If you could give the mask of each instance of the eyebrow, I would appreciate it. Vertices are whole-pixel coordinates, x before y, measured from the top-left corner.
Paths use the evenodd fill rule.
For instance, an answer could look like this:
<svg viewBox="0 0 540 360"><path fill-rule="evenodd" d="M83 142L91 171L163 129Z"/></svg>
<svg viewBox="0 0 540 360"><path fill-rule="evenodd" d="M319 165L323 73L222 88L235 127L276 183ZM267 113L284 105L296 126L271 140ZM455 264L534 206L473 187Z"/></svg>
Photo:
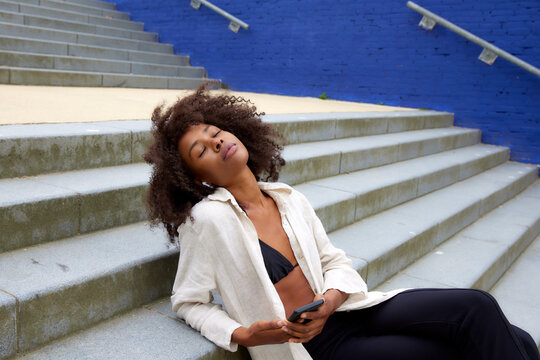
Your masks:
<svg viewBox="0 0 540 360"><path fill-rule="evenodd" d="M188 151L188 155L191 159L191 152L194 147L198 144L198 140L195 140L191 146L190 147ZM208 125L204 128L203 132L206 132L208 130L211 125Z"/></svg>

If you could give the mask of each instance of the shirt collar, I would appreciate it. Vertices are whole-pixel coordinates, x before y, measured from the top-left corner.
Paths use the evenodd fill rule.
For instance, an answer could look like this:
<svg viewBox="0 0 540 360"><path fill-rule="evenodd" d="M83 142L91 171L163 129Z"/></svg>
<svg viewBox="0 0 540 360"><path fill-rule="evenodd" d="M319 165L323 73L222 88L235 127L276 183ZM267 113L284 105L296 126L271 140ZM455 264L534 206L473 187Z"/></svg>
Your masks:
<svg viewBox="0 0 540 360"><path fill-rule="evenodd" d="M288 194L292 193L292 188L288 185L283 183L275 182L258 182L259 188L267 192L280 192ZM213 200L225 202L230 201L233 205L238 206L236 200L230 192L226 189L222 187L217 187L215 192L207 196L208 200Z"/></svg>

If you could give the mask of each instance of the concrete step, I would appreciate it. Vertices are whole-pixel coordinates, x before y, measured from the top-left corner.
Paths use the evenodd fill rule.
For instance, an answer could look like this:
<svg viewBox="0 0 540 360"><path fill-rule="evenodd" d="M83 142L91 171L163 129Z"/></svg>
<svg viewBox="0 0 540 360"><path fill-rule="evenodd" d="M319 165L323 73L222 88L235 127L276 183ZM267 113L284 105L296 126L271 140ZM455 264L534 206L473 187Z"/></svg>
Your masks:
<svg viewBox="0 0 540 360"><path fill-rule="evenodd" d="M182 354L181 359L249 359L242 348L237 354L224 351L207 340L176 317L171 308L170 299L166 297L125 314L113 318L83 332L78 333L37 350L15 358L20 360L65 359L81 358L88 359L113 360L121 358L168 360ZM540 328L537 320L540 316L540 311L537 305L536 297L540 289L536 280L540 276L538 264L540 260L540 236L533 243L517 260L492 291L511 322L527 330L540 345Z"/></svg>
<svg viewBox="0 0 540 360"><path fill-rule="evenodd" d="M32 15L2 10L0 6L0 22L31 26L56 30L61 30L81 33L85 33L101 35L136 40L156 42L158 38L156 33L123 29L101 25L90 24L70 19L71 20L50 18L42 15Z"/></svg>
<svg viewBox="0 0 540 360"><path fill-rule="evenodd" d="M162 231L150 232L143 222L118 228L107 230L0 254L0 267L9 270L0 274L0 289L18 300L19 307L17 320L19 352L27 351L55 339L85 328L121 312L168 294L176 267L177 254L175 249L167 246L167 241ZM426 216L410 219L408 212L411 207L433 215L433 202L440 203L444 196L458 199L454 209L468 207L464 200L472 196L464 195L463 183L467 183L469 189L482 186L490 190L478 195L481 190L475 191L477 208L482 208L480 198L494 206L498 202L487 200L514 196L511 190L518 191L531 176L535 175L536 168L515 164L505 164L465 181L394 208L398 209L392 221L385 221L383 226L378 226L378 230L394 236L366 236L365 226L354 234L355 247L347 246L342 229L330 234L331 239L336 245L344 248L352 259L356 268L371 282L372 263L361 258L356 251L373 253L373 246L380 245L385 239L392 241L398 235L394 224L402 222L406 218L417 231ZM432 240L444 237L452 227L456 232L461 225L456 223L456 212L445 208L430 219L438 231L431 231ZM322 208L312 193L305 194L318 212ZM372 243L371 249L360 243L364 238ZM402 224L402 231L410 237L410 229ZM508 176L517 176L512 185L508 183ZM9 310L9 298L4 307ZM393 247L400 246L394 241ZM518 174L519 170L528 174ZM512 188L504 192L503 188Z"/></svg>
<svg viewBox="0 0 540 360"><path fill-rule="evenodd" d="M103 4L98 2L80 2L80 3L69 1L43 0L16 0L16 2L22 5L37 5L45 7L85 14L93 14L91 15L116 19L129 20L129 14L117 11L111 8L107 5L103 6Z"/></svg>
<svg viewBox="0 0 540 360"><path fill-rule="evenodd" d="M264 121L272 124L278 131L284 135L288 144L294 144L325 140L354 137L427 129L453 127L453 114L439 111L393 111L391 112L322 113L288 114L277 114L264 116Z"/></svg>
<svg viewBox="0 0 540 360"><path fill-rule="evenodd" d="M141 162L143 153L150 138L150 120L136 120L134 121L118 121L87 123L13 125L0 126L0 178L8 178L41 174L54 172L113 166ZM47 156L47 161L42 161L44 156Z"/></svg>
<svg viewBox="0 0 540 360"><path fill-rule="evenodd" d="M379 289L383 291L400 287L448 287L475 288L487 291L491 288L514 261L531 243L540 233L540 180L537 180L534 184L515 197L491 211L475 222L447 240L427 254L380 285Z"/></svg>
<svg viewBox="0 0 540 360"><path fill-rule="evenodd" d="M98 8L108 9L112 10L116 10L116 5L112 3L106 2L108 1L92 0L62 0L69 3L85 5L86 6L90 6Z"/></svg>
<svg viewBox="0 0 540 360"><path fill-rule="evenodd" d="M370 288L375 287L406 267L441 243L478 219L488 212L515 196L535 181L538 175L538 167L509 162L472 177L392 208L330 233L331 241L338 247L344 249ZM318 192L313 188L309 194L309 198L313 205L320 209L327 195L322 193L322 188ZM299 190L305 192L300 185ZM324 224L329 223L325 218Z"/></svg>
<svg viewBox="0 0 540 360"><path fill-rule="evenodd" d="M6 51L0 50L0 62L5 66L9 66L23 68L31 68L96 72L118 73L144 75L157 76L179 77L200 78L205 78L206 74L203 67L176 66L117 60L108 60L67 56L51 55Z"/></svg>
<svg viewBox="0 0 540 360"><path fill-rule="evenodd" d="M121 359L156 360L183 359L241 359L246 360L250 359L246 349L241 347L236 353L230 353L216 346L180 320L171 310L170 299L167 297L114 318L85 331L66 338L40 349L25 355L14 358L17 359L34 360L51 359L64 360L73 359L114 360Z"/></svg>
<svg viewBox="0 0 540 360"><path fill-rule="evenodd" d="M14 67L0 66L0 83L18 85L34 85L67 86L104 87L154 88L169 89L194 89L200 84L212 79L199 78L177 77L155 76L131 74L109 73L103 73L76 71Z"/></svg>
<svg viewBox="0 0 540 360"><path fill-rule="evenodd" d="M70 31L48 29L48 28L34 26L0 22L0 31L3 36L26 38L69 43L73 44L88 45L106 47L110 47L120 49L153 52L164 54L174 54L174 49L172 45L149 41L134 40L116 37L93 34L87 34Z"/></svg>
<svg viewBox="0 0 540 360"><path fill-rule="evenodd" d="M144 23L119 19L114 19L109 17L90 15L83 13L61 10L61 9L29 4L24 4L13 1L4 0L0 0L0 10L23 13L21 14L44 16L50 18L74 21L91 24L139 31L143 31Z"/></svg>
<svg viewBox="0 0 540 360"><path fill-rule="evenodd" d="M300 185L303 190L316 193L320 191L321 187L354 195L354 207L346 213L344 205L333 205L326 210L331 213L337 211L343 212L340 219L350 219L349 223L378 213L409 200L422 196L428 193L473 176L507 161L509 157L509 152L507 148L480 144L466 147L369 169L316 180ZM332 222L327 221L329 228L338 228L337 224L331 226Z"/></svg>
<svg viewBox="0 0 540 360"><path fill-rule="evenodd" d="M164 232L150 230L146 224L140 223L124 227L77 237L11 252L0 254L0 289L12 299L17 299L17 308L6 306L10 312L16 311L16 324L10 321L11 329L16 326L17 337L13 338L9 348L16 346L19 352L27 351L55 339L85 328L115 315L169 294L177 265L178 251L174 246L170 246Z"/></svg>
<svg viewBox="0 0 540 360"><path fill-rule="evenodd" d="M31 177L20 179L0 180L0 187L3 194L0 204L2 231L0 237L0 248L1 252L42 243L99 230L141 221L146 217L143 201L143 195L148 183L151 168L144 163L136 164Z"/></svg>
<svg viewBox="0 0 540 360"><path fill-rule="evenodd" d="M142 199L148 183L150 167L143 163L49 174L30 177L0 180L0 192L10 194L0 201L1 224L5 231L0 234L0 251L6 251L75 235L122 225L142 220L145 216ZM360 219L362 215L371 214L433 190L437 186L443 186L470 176L508 160L508 149L484 145L471 147L403 162L362 172L300 185L303 189L324 194L329 191L343 195L339 197L331 196L334 202L318 212L327 222L327 229L334 229ZM112 161L130 161L129 145L135 143L136 152L141 152L140 142L132 140L133 135L125 132L123 141L119 141L104 154ZM87 150L97 150L89 135L89 139L81 140L86 146L77 152L77 157L84 158ZM369 185L369 179L375 179L382 174L388 175L391 180L384 184L378 181ZM360 178L365 178L366 192L355 191ZM440 185L432 183L441 177L450 179ZM400 191L403 195L387 198L385 194L389 192L395 193ZM14 151L12 146L4 158L11 159ZM288 166L296 167L295 161L290 160ZM348 139L339 139L331 141L338 143ZM375 203L364 203L367 198ZM57 150L60 159L63 151ZM123 153L128 156L118 159ZM112 129L120 133L121 129ZM6 164L7 169L12 164Z"/></svg>
<svg viewBox="0 0 540 360"><path fill-rule="evenodd" d="M5 50L21 52L67 56L83 57L103 59L131 61L160 64L169 65L185 66L189 64L189 58L186 56L156 53L144 51L117 49L109 47L87 45L54 41L48 41L17 37L0 35L0 50Z"/></svg>
<svg viewBox="0 0 540 360"><path fill-rule="evenodd" d="M410 131L354 138L349 138L313 143L307 143L291 145L284 149L283 154L288 163L281 173L281 180L290 184L294 184L354 171L383 165L466 146L477 144L480 139L480 132L474 129L456 128L442 128Z"/></svg>
<svg viewBox="0 0 540 360"><path fill-rule="evenodd" d="M538 295L540 292L540 283L538 280L540 277L540 236L538 236L516 261L511 266L490 291L497 299L500 305L510 322L528 331L536 342L540 351L540 306L538 300Z"/></svg>
<svg viewBox="0 0 540 360"><path fill-rule="evenodd" d="M150 138L150 120L141 120L137 121L118 121L94 123L46 124L0 126L0 178L8 178L20 176L110 166L142 161L142 155ZM292 144L304 141L316 141L395 132L409 129L416 130L421 126L432 128L451 126L453 118L452 114L440 112L418 111L397 111L391 112L351 113L335 114L331 113L271 115L264 116L264 121L271 123L284 134L286 143ZM354 132L348 128L362 129ZM48 161L42 161L45 153ZM115 151L110 151L111 146Z"/></svg>

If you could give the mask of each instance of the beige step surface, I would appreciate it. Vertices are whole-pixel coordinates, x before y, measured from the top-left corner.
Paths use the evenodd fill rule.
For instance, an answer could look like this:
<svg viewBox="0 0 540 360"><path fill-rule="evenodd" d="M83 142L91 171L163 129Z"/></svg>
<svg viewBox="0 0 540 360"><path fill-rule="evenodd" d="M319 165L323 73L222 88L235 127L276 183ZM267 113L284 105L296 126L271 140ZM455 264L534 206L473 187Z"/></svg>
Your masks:
<svg viewBox="0 0 540 360"><path fill-rule="evenodd" d="M192 92L187 90L140 89L136 88L99 88L9 85L0 85L0 124L52 123L73 122L88 122L118 120L128 120L149 119L154 107L162 103L171 104L179 97L183 97ZM363 103L332 100L322 100L317 98L285 96L268 94L230 91L230 95L241 96L250 100L257 106L258 110L270 114L336 112L405 111L417 111L417 109L377 105ZM212 93L224 93L224 90L212 90Z"/></svg>

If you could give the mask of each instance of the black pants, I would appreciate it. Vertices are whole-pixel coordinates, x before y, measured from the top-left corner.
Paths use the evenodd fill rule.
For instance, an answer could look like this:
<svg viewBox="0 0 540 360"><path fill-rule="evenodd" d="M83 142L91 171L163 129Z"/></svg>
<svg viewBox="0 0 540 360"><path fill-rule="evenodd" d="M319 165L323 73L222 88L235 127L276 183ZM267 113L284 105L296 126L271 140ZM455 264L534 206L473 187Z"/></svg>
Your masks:
<svg viewBox="0 0 540 360"><path fill-rule="evenodd" d="M412 289L399 294L387 301L370 308L347 312L337 312L329 318L322 333L304 345L314 359L352 359L375 360L469 359L510 360L540 360L536 344L529 334L509 323L494 298L486 292L472 289Z"/></svg>

